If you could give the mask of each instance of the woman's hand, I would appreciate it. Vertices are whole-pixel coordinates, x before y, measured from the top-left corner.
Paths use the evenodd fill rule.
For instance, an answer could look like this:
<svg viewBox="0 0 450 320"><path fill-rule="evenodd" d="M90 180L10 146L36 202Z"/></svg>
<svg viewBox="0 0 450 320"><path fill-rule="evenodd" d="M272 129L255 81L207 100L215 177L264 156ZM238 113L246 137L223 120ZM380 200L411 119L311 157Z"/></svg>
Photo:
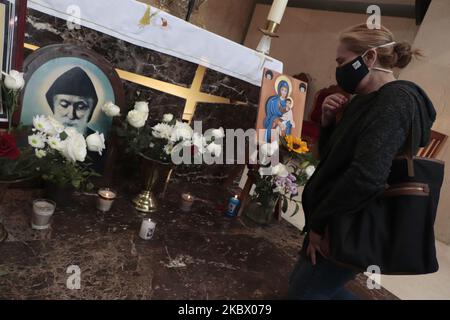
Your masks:
<svg viewBox="0 0 450 320"><path fill-rule="evenodd" d="M310 231L308 237L309 235L309 242L306 254L311 258L312 266L316 265L316 259L317 253L320 253L323 257L327 257L326 256L322 251L322 244L323 246L322 240L323 240L322 236L312 231Z"/></svg>
<svg viewBox="0 0 450 320"><path fill-rule="evenodd" d="M337 93L329 96L325 98L325 99L322 106L322 126L327 126L331 124L335 119L337 112L342 109L342 107L346 105L348 102L348 100L343 94Z"/></svg>

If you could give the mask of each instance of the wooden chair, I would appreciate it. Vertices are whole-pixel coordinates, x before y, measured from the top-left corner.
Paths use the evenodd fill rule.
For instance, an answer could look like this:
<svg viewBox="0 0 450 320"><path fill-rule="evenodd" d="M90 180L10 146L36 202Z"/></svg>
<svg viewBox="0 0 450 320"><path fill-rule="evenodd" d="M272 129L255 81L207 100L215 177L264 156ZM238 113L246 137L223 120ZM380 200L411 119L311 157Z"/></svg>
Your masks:
<svg viewBox="0 0 450 320"><path fill-rule="evenodd" d="M448 136L446 135L432 130L431 133L430 140L427 146L420 148L418 152L417 151L417 156L427 158L433 159L436 158L448 138Z"/></svg>

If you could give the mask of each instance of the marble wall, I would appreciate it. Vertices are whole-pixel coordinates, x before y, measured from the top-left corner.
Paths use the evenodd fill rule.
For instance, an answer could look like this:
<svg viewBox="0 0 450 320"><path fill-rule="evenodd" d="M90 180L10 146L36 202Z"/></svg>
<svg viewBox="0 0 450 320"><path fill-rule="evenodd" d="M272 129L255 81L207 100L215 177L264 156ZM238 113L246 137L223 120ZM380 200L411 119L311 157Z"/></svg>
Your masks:
<svg viewBox="0 0 450 320"><path fill-rule="evenodd" d="M78 30L69 30L66 21L29 9L28 13L25 39L26 43L41 47L52 44L64 43L77 45L94 51L102 56L115 67L129 72L163 81L180 86L189 88L193 81L198 65L161 53L134 45L88 28L83 27ZM237 128L247 129L255 126L259 93L259 88L241 80L207 69L200 91L210 94L231 99L232 104L221 104L199 103L192 119L204 121L204 129L212 127ZM173 113L178 119L182 117L186 100L166 93L124 80L123 84L126 101L125 110L130 109L136 100L144 100L150 103L150 117L160 117L165 113ZM225 178L227 171L212 169L213 172L220 172L220 176ZM30 54L31 50L26 50L26 55Z"/></svg>

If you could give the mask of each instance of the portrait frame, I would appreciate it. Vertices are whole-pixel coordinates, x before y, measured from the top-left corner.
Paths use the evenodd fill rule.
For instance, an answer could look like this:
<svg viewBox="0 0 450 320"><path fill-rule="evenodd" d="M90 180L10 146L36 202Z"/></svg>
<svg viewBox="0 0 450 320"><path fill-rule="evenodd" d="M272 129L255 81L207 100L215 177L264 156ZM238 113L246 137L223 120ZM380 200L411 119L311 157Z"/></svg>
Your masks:
<svg viewBox="0 0 450 320"><path fill-rule="evenodd" d="M67 44L57 44L44 47L34 52L27 57L24 62L24 76L26 83L22 93L22 105L18 114L18 122L24 125L31 125L30 115L43 114L37 110L35 101L41 101L45 98L42 95L46 92L35 91L34 82L34 76L39 76L40 82L45 82L46 78L42 79L42 75L46 75L56 69L64 70L57 74L57 79L51 79L50 74L48 79L55 81L60 79L59 77L70 69L81 68L84 72L96 72L98 79L95 88L96 94L100 86L107 89L103 94L98 94L97 102L92 111L95 115L100 116L104 119L108 117L101 112L101 105L106 102L110 101L117 105L122 109L124 106L124 91L122 81L114 68L105 58L94 52L75 45ZM107 136L108 130L100 130ZM50 89L51 85L44 86L42 88ZM112 126L112 119L110 119L109 128ZM92 79L92 74L90 73L88 77ZM34 94L37 100L31 98ZM67 63L67 70L63 69ZM30 98L34 103L29 103Z"/></svg>
<svg viewBox="0 0 450 320"><path fill-rule="evenodd" d="M265 68L263 74L262 86L261 87L256 127L259 141L270 142L274 140L269 129L277 130L276 132L285 135L292 135L300 139L306 104L306 99L308 84L305 82L269 69ZM287 88L286 97L283 97L280 91ZM268 73L272 77L267 77ZM264 131L264 136L260 135Z"/></svg>
<svg viewBox="0 0 450 320"><path fill-rule="evenodd" d="M0 49L0 63L1 71L8 73L13 69L20 71L22 70L24 51L24 43L27 9L27 0L0 0L0 37L3 43ZM8 121L9 117L14 116L8 114L6 108L3 107L3 97L2 90L0 90L0 128L8 128Z"/></svg>

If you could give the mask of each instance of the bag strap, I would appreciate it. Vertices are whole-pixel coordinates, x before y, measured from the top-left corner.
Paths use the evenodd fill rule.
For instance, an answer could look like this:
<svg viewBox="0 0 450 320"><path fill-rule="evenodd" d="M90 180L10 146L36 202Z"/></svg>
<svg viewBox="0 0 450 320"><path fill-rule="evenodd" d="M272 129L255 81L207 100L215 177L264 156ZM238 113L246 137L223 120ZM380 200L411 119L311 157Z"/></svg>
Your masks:
<svg viewBox="0 0 450 320"><path fill-rule="evenodd" d="M414 104L413 107L412 116L411 120L410 131L406 142L408 147L406 150L407 167L408 171L408 175L411 179L415 176L414 167L414 159L415 155L414 150L414 124L416 109Z"/></svg>

